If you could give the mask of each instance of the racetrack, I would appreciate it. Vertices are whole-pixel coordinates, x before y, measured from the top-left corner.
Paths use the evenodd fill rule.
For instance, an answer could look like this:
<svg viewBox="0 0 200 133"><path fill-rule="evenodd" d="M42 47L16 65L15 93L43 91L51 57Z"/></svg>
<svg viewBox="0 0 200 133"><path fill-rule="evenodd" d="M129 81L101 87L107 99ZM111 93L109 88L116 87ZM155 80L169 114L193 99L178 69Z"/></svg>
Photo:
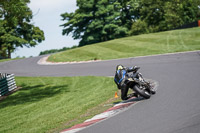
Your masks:
<svg viewBox="0 0 200 133"><path fill-rule="evenodd" d="M150 99L142 101L138 104L132 106L127 110L117 115L85 129L79 132L84 133L136 133L196 133L200 132L200 51L196 51L194 52L190 52L164 55L133 58L104 61L89 63L58 65L38 65L37 62L41 57L30 58L0 63L0 72L7 73L13 73L17 76L85 76L89 75L100 76L113 76L117 64L122 64L125 66L131 66L136 65L141 67L140 71L144 76L146 78L155 80L159 82L158 93Z"/></svg>

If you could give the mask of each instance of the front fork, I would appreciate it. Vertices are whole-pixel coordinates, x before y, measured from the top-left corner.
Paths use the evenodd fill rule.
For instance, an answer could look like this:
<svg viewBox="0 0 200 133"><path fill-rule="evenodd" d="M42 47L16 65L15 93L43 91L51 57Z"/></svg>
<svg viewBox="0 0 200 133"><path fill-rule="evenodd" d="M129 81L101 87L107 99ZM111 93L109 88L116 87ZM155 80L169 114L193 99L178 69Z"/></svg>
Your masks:
<svg viewBox="0 0 200 133"><path fill-rule="evenodd" d="M138 73L139 81L144 82L145 82L143 77L141 73Z"/></svg>

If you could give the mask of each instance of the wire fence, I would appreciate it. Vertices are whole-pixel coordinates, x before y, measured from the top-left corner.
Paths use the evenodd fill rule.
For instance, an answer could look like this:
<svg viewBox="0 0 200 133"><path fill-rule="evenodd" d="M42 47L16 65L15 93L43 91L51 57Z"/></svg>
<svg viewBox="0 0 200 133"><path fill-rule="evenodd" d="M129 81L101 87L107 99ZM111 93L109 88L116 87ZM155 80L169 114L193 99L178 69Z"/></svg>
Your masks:
<svg viewBox="0 0 200 133"><path fill-rule="evenodd" d="M6 95L8 93L17 88L15 80L14 74L4 74L0 73L0 96Z"/></svg>

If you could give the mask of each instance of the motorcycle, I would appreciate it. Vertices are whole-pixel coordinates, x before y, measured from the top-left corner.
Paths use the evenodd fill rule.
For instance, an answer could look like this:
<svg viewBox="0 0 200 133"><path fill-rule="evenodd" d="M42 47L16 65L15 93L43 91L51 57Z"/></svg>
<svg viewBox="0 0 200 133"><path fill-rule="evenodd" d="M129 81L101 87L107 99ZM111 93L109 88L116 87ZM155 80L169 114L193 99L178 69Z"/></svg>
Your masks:
<svg viewBox="0 0 200 133"><path fill-rule="evenodd" d="M145 81L145 80L142 75L143 74L136 72L141 68L139 67L138 66L130 77L132 78L128 78L128 83L131 89L137 94L142 97L146 99L149 99L151 96L152 95L156 93L156 92L154 89L153 91L153 87L150 82Z"/></svg>

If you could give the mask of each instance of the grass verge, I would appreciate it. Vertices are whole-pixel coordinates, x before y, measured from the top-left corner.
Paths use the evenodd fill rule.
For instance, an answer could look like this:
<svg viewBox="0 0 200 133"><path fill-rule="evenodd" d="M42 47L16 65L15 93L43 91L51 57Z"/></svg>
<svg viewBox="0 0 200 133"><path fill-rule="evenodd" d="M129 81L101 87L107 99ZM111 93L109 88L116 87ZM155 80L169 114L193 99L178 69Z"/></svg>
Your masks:
<svg viewBox="0 0 200 133"><path fill-rule="evenodd" d="M199 27L197 28L193 28L180 30L176 30L156 33L139 35L137 36L133 36L109 41L86 46L77 48L70 50L58 53L55 54L49 57L48 61L55 62L79 61L96 60L104 60L121 58L132 57L159 54L178 52L187 51L200 50L200 29Z"/></svg>
<svg viewBox="0 0 200 133"><path fill-rule="evenodd" d="M12 59L0 59L0 62L12 61L13 60L24 59L22 58L14 58Z"/></svg>
<svg viewBox="0 0 200 133"><path fill-rule="evenodd" d="M58 132L63 129L70 127L75 124L80 123L94 115L105 110L110 107L103 105L114 101L113 100L109 101L108 100L112 97L114 97L114 92L116 91L116 87L113 83L113 79L106 77L96 77L90 76L88 77L36 77L16 77L17 85L22 87L20 90L7 97L7 98L0 102L0 119L1 117L0 126L0 132L8 133L17 133L15 132L23 133L54 132Z"/></svg>

